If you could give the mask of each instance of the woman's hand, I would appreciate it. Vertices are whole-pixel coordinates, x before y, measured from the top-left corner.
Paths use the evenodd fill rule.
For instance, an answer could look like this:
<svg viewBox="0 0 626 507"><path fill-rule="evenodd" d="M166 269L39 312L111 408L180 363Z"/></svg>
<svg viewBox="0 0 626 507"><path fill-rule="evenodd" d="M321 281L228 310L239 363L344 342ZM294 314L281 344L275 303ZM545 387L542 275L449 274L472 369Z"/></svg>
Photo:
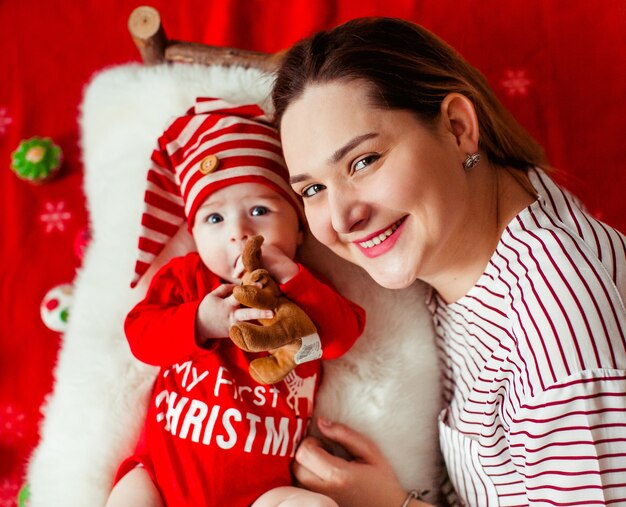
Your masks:
<svg viewBox="0 0 626 507"><path fill-rule="evenodd" d="M317 421L318 428L325 437L343 446L354 458L351 462L332 455L324 450L319 440L313 437L308 437L303 440L296 453L293 468L296 478L305 488L330 496L342 507L401 507L408 493L402 488L389 463L374 443L363 435L340 423L333 423L321 417Z"/></svg>
<svg viewBox="0 0 626 507"><path fill-rule="evenodd" d="M263 318L272 318L274 313L270 310L265 310L253 308L242 308L233 295L234 284L222 284L204 297L198 308L196 316L196 339L198 343L202 345L206 340L214 338L225 338L229 336L229 330L232 324L242 321L256 320Z"/></svg>

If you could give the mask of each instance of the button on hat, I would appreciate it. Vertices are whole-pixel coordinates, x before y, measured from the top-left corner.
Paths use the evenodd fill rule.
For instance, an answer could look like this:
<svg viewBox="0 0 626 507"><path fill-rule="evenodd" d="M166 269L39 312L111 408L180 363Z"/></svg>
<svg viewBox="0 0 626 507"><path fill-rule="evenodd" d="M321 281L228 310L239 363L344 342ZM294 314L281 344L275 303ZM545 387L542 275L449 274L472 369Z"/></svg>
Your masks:
<svg viewBox="0 0 626 507"><path fill-rule="evenodd" d="M218 168L219 163L219 159L214 155L208 155L201 161L199 171L205 175L209 174Z"/></svg>

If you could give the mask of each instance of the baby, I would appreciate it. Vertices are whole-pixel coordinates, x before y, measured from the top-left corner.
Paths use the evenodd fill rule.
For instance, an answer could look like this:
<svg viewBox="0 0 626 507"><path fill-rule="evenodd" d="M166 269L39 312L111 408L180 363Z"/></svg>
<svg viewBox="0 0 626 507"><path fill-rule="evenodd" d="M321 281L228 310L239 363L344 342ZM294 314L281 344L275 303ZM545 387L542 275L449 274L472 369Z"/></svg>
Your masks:
<svg viewBox="0 0 626 507"><path fill-rule="evenodd" d="M282 381L269 386L255 382L248 373L249 362L260 355L241 350L227 337L234 322L272 317L272 311L240 307L231 292L243 274L241 255L246 239L257 234L265 238L261 260L287 297L300 306L316 324L324 358L335 358L346 352L361 334L365 321L363 309L348 301L293 260L304 235L304 221L300 201L290 188L277 132L267 124L262 110L256 105L235 106L218 99L199 99L187 114L175 120L159 139L148 175L135 284L185 220L198 251L169 261L153 278L146 295L127 315L125 330L131 350L140 361L161 367L151 395L145 426L134 454L121 463L107 505L179 506L336 506L330 498L292 486L290 463L309 423L321 374L320 360L304 361Z"/></svg>

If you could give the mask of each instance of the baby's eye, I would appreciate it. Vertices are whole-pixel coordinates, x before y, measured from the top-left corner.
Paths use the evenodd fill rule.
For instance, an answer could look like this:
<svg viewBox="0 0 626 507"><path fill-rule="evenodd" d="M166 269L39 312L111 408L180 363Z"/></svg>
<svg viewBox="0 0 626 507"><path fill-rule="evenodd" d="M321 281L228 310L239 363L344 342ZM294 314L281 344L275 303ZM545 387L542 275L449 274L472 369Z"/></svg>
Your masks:
<svg viewBox="0 0 626 507"><path fill-rule="evenodd" d="M302 197L305 198L313 197L314 195L323 190L327 187L321 184L314 184L304 188L301 193Z"/></svg>
<svg viewBox="0 0 626 507"><path fill-rule="evenodd" d="M222 216L218 213L213 213L209 215L208 215L205 220L208 223L213 224L221 222L224 220Z"/></svg>
<svg viewBox="0 0 626 507"><path fill-rule="evenodd" d="M266 214L270 211L267 207L263 206L256 206L252 208L251 213L252 216L261 216Z"/></svg>
<svg viewBox="0 0 626 507"><path fill-rule="evenodd" d="M371 154L357 160L353 165L353 171L357 171L361 170L365 168L380 158L380 155L376 154Z"/></svg>

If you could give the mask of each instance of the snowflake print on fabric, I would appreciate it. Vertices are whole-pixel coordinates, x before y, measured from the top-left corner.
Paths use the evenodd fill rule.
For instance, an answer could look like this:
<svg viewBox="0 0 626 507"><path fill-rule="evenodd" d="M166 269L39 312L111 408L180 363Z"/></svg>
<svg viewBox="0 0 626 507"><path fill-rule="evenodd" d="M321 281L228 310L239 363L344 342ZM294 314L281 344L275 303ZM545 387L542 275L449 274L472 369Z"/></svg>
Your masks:
<svg viewBox="0 0 626 507"><path fill-rule="evenodd" d="M71 213L65 209L66 204L65 201L60 201L55 203L49 202L45 202L45 211L40 214L40 221L45 224L45 232L48 234L56 230L64 233L66 226L66 222L71 219L72 215Z"/></svg>
<svg viewBox="0 0 626 507"><path fill-rule="evenodd" d="M24 413L12 404L0 405L0 445L9 446L14 445L23 439L26 433L26 417Z"/></svg>
<svg viewBox="0 0 626 507"><path fill-rule="evenodd" d="M9 116L8 111L6 107L0 107L0 135L4 135L7 131L8 130L8 126L13 122L13 119Z"/></svg>
<svg viewBox="0 0 626 507"><path fill-rule="evenodd" d="M524 96L528 95L530 85L533 83L527 76L527 72L523 69L517 70L508 69L504 71L504 78L500 82L505 89L508 96Z"/></svg>

